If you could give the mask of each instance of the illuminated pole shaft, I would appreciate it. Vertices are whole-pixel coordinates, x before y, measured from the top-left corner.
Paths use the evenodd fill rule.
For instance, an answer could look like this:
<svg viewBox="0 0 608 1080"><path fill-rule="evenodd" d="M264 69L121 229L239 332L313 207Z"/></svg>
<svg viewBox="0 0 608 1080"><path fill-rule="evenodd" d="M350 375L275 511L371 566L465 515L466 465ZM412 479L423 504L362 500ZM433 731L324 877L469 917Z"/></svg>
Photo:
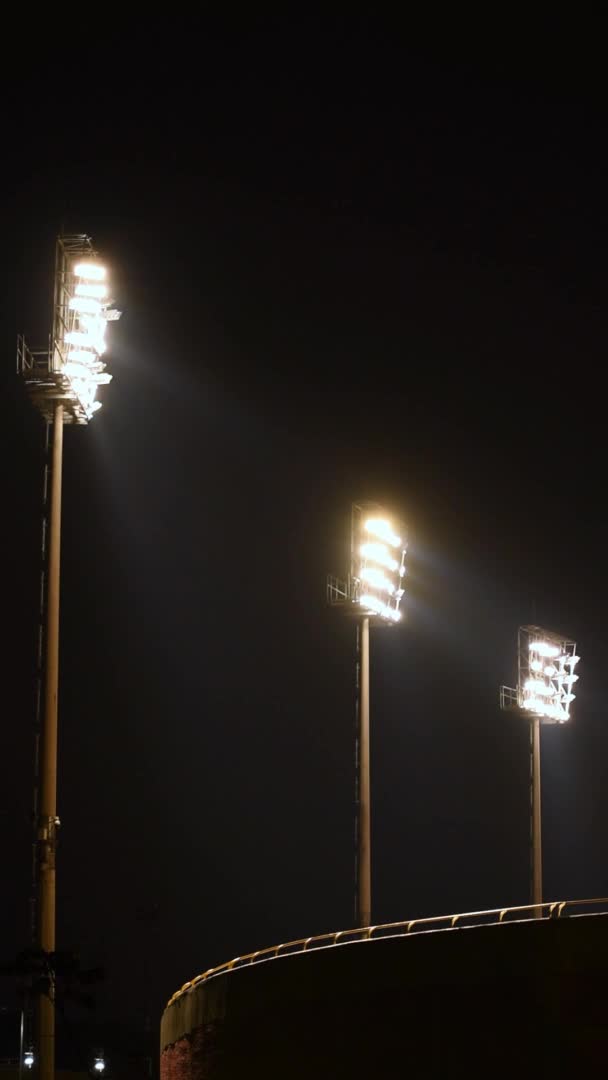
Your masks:
<svg viewBox="0 0 608 1080"><path fill-rule="evenodd" d="M540 906L542 902L542 843L541 800L540 738L540 718L536 716L531 719L530 741L531 745L531 866L532 904L539 905L535 912L535 917L542 917L542 910Z"/></svg>
<svg viewBox="0 0 608 1080"><path fill-rule="evenodd" d="M50 534L48 566L45 683L45 702L42 733L41 788L39 833L40 851L39 874L39 947L46 954L55 952L55 868L57 813L58 682L59 676L59 624L61 501L63 438L63 405L57 404L54 411L50 509ZM41 994L39 1000L38 1025L38 1055L40 1080L54 1080L55 1036L54 985L52 981L48 995Z"/></svg>
<svg viewBox="0 0 608 1080"><path fill-rule="evenodd" d="M369 711L369 617L364 617L361 622L360 633L360 680L359 703L359 779L358 801L359 805L358 826L358 925L364 927L369 926L371 922L371 823L370 790L370 734Z"/></svg>
<svg viewBox="0 0 608 1080"><path fill-rule="evenodd" d="M20 1041L18 1074L19 1080L21 1080L23 1072L24 1044L25 1014L25 1007L22 1005L20 1017Z"/></svg>

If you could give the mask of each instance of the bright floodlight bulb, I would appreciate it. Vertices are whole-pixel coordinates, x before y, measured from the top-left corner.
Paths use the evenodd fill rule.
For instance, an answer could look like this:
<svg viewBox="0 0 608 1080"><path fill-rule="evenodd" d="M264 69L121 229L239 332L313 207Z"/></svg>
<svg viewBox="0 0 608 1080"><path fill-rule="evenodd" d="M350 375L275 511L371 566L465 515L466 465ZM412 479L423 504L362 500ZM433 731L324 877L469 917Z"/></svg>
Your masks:
<svg viewBox="0 0 608 1080"><path fill-rule="evenodd" d="M82 349L74 349L69 352L68 357L68 361L83 364L89 366L97 362L97 355L95 352Z"/></svg>
<svg viewBox="0 0 608 1080"><path fill-rule="evenodd" d="M559 647L546 641L534 641L529 644L530 651L534 651L538 653L538 655L550 658L559 656L560 651Z"/></svg>
<svg viewBox="0 0 608 1080"><path fill-rule="evenodd" d="M24 1053L23 1062L24 1066L29 1069L33 1067L34 1061L34 1055L32 1050L28 1050Z"/></svg>
<svg viewBox="0 0 608 1080"><path fill-rule="evenodd" d="M93 350L98 354L104 351L105 347L104 339L86 332L80 330L78 331L69 331L65 336L65 344L77 346L84 350L88 349Z"/></svg>
<svg viewBox="0 0 608 1080"><path fill-rule="evenodd" d="M71 378L75 378L86 379L90 378L90 370L88 366L73 360L69 360L62 366L62 373Z"/></svg>
<svg viewBox="0 0 608 1080"><path fill-rule="evenodd" d="M532 671L539 672L543 671L543 665L541 660L535 659L530 662L530 667Z"/></svg>
<svg viewBox="0 0 608 1080"><path fill-rule="evenodd" d="M536 712L540 712L543 708L543 704L540 700L533 697L529 697L531 698L524 699L523 706L526 710Z"/></svg>
<svg viewBox="0 0 608 1080"><path fill-rule="evenodd" d="M389 544L392 547L397 547L401 545L401 540L393 531L388 521L384 519L368 519L365 523L365 528L368 532Z"/></svg>
<svg viewBox="0 0 608 1080"><path fill-rule="evenodd" d="M108 290L106 284L96 283L77 283L75 290L75 296L88 297L99 299L107 298Z"/></svg>
<svg viewBox="0 0 608 1080"><path fill-rule="evenodd" d="M552 695L554 691L553 688L542 680L528 679L524 685L524 688L529 691L539 695L548 696Z"/></svg>
<svg viewBox="0 0 608 1080"><path fill-rule="evenodd" d="M101 304L99 300L94 298L81 296L75 296L69 300L69 308L74 311L94 315L99 314L101 310Z"/></svg>
<svg viewBox="0 0 608 1080"><path fill-rule="evenodd" d="M91 262L84 262L77 264L74 268L75 275L89 281L104 281L106 277L106 270L105 266Z"/></svg>
<svg viewBox="0 0 608 1080"><path fill-rule="evenodd" d="M550 664L544 667L544 673L547 677L551 677L557 674L557 669L554 665ZM540 668L542 668L542 664L539 663ZM535 670L539 670L536 667Z"/></svg>
<svg viewBox="0 0 608 1080"><path fill-rule="evenodd" d="M368 542L361 545L360 553L363 557L383 566L394 572L398 567L398 562L393 558L385 544L372 542Z"/></svg>
<svg viewBox="0 0 608 1080"><path fill-rule="evenodd" d="M394 586L385 576L381 570L376 567L364 567L361 571L361 579L380 589L384 589L390 592L394 590Z"/></svg>

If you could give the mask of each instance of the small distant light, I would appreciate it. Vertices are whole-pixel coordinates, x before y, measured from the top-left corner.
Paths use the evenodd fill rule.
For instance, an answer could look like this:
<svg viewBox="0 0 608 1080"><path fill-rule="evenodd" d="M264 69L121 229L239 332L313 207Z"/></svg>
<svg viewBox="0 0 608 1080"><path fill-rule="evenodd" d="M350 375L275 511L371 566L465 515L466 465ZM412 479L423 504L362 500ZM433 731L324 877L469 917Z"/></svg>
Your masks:
<svg viewBox="0 0 608 1080"><path fill-rule="evenodd" d="M31 1049L25 1051L23 1059L23 1063L25 1067L29 1069L33 1067L34 1061L35 1060L33 1051Z"/></svg>
<svg viewBox="0 0 608 1080"><path fill-rule="evenodd" d="M94 1063L93 1068L96 1073L101 1074L103 1073L106 1067L105 1060L101 1057L96 1057Z"/></svg>

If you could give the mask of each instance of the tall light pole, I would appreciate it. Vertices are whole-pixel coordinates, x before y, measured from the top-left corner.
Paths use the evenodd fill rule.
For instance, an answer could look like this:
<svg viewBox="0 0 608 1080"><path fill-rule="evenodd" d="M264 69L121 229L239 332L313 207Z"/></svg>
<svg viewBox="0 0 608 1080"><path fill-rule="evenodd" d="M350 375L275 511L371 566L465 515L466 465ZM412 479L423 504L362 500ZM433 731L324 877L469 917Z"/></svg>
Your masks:
<svg viewBox="0 0 608 1080"><path fill-rule="evenodd" d="M48 994L40 994L36 1031L37 1053L40 1080L53 1080L55 1071L55 996L53 958L56 946L56 845L59 822L57 815L57 774L61 518L63 431L64 424L86 424L102 405L96 398L97 387L112 380L104 361L106 323L120 316L110 305L105 268L99 261L89 236L79 234L59 237L56 248L53 320L48 349L31 351L22 336L18 338L17 371L24 379L32 401L52 430L49 540L43 601L46 605L44 661L44 703L41 726L41 751L36 782L40 789L37 826L38 878L37 945L45 960L49 981Z"/></svg>
<svg viewBox="0 0 608 1080"><path fill-rule="evenodd" d="M401 537L384 511L376 503L353 504L351 512L351 534L350 569L345 578L327 576L327 597L330 605L339 606L348 614L355 617L357 625L356 700L356 891L355 916L358 927L370 926L371 921L371 805L370 770L370 623L379 626L395 625L401 618L400 604L404 593L405 556L406 550Z"/></svg>
<svg viewBox="0 0 608 1080"><path fill-rule="evenodd" d="M500 705L503 710L514 711L529 720L530 729L530 859L531 879L530 898L537 917L541 917L543 897L542 852L541 757L541 724L565 724L570 718L570 706L575 697L572 688L578 677L574 669L579 660L574 642L560 635L532 625L520 627L518 633L518 683L516 688L501 686L500 691Z"/></svg>

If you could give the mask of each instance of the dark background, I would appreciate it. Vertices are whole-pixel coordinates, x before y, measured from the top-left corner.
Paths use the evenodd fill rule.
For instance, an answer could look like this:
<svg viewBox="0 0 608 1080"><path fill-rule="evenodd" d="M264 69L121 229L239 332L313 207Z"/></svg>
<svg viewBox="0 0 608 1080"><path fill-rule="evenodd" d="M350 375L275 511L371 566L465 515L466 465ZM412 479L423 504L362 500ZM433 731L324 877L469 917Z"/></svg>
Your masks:
<svg viewBox="0 0 608 1080"><path fill-rule="evenodd" d="M58 902L58 944L107 969L95 1016L140 1031L150 1013L154 1044L162 1005L180 984L209 965L280 940L348 926L353 919L353 627L325 604L325 573L343 570L350 500L377 498L406 522L410 540L406 626L372 635L373 912L376 921L524 903L528 896L528 756L526 727L498 709L498 685L515 681L516 627L530 620L572 636L580 644L579 693L569 727L543 729L544 890L548 899L608 894L604 836L607 765L603 702L606 636L605 392L607 188L604 67L588 36L579 43L540 40L512 50L479 27L480 44L423 38L372 18L293 18L122 23L71 42L30 39L6 77L3 350L4 452L4 721L1 728L3 877L0 958L10 960L27 942L34 671L43 428L13 372L15 334L43 343L48 332L55 237L60 230L89 232L108 263L122 320L110 328L112 384L91 427L66 429L62 558ZM2 980L3 1004L16 1002L13 981Z"/></svg>

